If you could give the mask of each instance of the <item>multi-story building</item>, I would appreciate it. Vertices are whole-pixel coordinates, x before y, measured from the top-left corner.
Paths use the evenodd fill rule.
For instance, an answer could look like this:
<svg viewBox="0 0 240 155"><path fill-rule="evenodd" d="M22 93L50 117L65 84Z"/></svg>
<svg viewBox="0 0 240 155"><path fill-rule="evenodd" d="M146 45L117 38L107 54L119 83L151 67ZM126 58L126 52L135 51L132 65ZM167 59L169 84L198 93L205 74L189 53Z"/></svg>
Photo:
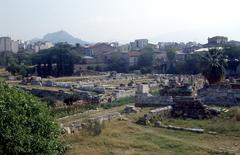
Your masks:
<svg viewBox="0 0 240 155"><path fill-rule="evenodd" d="M18 42L18 46L19 50L23 50L27 49L27 46L29 43L25 41L20 40L16 41Z"/></svg>
<svg viewBox="0 0 240 155"><path fill-rule="evenodd" d="M119 52L124 53L128 53L130 50L131 49L129 44L125 44L125 45L118 46L118 48Z"/></svg>
<svg viewBox="0 0 240 155"><path fill-rule="evenodd" d="M180 49L179 50L184 48L185 46L185 44L184 43L170 42L159 42L158 45L160 50L176 49Z"/></svg>
<svg viewBox="0 0 240 155"><path fill-rule="evenodd" d="M208 44L213 45L219 45L226 44L228 42L228 38L223 36L214 36L216 37L208 38Z"/></svg>
<svg viewBox="0 0 240 155"><path fill-rule="evenodd" d="M85 55L90 56L95 58L97 64L98 63L105 63L107 58L106 55L109 54L114 53L118 53L118 49L114 47L113 48L110 44L106 43L98 43L85 49Z"/></svg>
<svg viewBox="0 0 240 155"><path fill-rule="evenodd" d="M19 46L18 41L13 41L12 39L11 44L11 50L13 53L17 53L19 50Z"/></svg>
<svg viewBox="0 0 240 155"><path fill-rule="evenodd" d="M138 49L142 49L148 46L148 40L146 39L137 39L139 40L135 40L136 46Z"/></svg>
<svg viewBox="0 0 240 155"><path fill-rule="evenodd" d="M7 51L12 51L12 43L10 42L12 42L10 37L1 37L0 40L0 52Z"/></svg>
<svg viewBox="0 0 240 155"><path fill-rule="evenodd" d="M14 41L10 39L12 38L8 37L0 37L0 52L6 51L11 52L17 53L19 49L18 45L18 41Z"/></svg>
<svg viewBox="0 0 240 155"><path fill-rule="evenodd" d="M148 46L148 40L146 39L138 39L133 42L130 42L130 49L133 50L140 50Z"/></svg>
<svg viewBox="0 0 240 155"><path fill-rule="evenodd" d="M137 51L130 51L128 54L129 67L130 66L137 66L138 64L139 58L141 54L141 52Z"/></svg>
<svg viewBox="0 0 240 155"><path fill-rule="evenodd" d="M32 48L34 51L35 52L40 52L38 51L48 49L54 47L54 44L50 42L39 42L35 43L32 47Z"/></svg>
<svg viewBox="0 0 240 155"><path fill-rule="evenodd" d="M136 50L137 49L137 45L136 42L130 42L130 50Z"/></svg>

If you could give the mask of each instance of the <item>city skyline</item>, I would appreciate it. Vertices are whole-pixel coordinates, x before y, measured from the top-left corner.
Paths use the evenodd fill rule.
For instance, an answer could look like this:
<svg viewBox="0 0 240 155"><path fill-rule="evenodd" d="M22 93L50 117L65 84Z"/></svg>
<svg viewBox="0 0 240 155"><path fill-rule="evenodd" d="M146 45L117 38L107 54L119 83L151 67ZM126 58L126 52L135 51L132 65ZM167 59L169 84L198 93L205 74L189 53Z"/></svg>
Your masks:
<svg viewBox="0 0 240 155"><path fill-rule="evenodd" d="M129 1L125 0L103 0L99 1L95 0L63 0L59 1L55 0L47 1L48 0L36 1L27 0L21 1L12 0L6 1L2 0L0 8L0 18L3 24L0 25L0 36L10 36L14 39L30 40L36 37L40 38L47 33L54 32L60 30L64 30L76 37L89 42L118 41L124 43L141 38L148 38L150 42L173 41L181 42L194 41L202 43L206 43L208 37L219 35L228 36L230 40L240 40L240 33L238 30L240 27L240 19L237 17L239 13L238 9L239 3L237 0L231 0L227 1L221 0L215 0L209 1L205 0L199 1L181 0L183 1L172 0L168 1L158 0L133 0Z"/></svg>

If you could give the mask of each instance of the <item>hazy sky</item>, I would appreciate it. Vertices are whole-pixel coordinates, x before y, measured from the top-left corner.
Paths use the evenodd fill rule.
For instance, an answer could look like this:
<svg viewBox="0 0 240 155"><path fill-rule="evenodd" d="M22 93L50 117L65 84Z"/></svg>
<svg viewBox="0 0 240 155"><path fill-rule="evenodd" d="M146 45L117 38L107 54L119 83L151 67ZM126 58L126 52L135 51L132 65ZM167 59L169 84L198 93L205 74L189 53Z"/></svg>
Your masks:
<svg viewBox="0 0 240 155"><path fill-rule="evenodd" d="M8 35L15 39L27 40L37 37L42 37L45 33L54 32L60 30L65 30L75 36L87 41L95 42L98 41L112 41L114 40L122 42L133 40L137 38L149 38L152 42L163 41L187 41L191 40L205 43L208 36L221 35L225 35L234 40L240 40L240 0L0 0L0 36Z"/></svg>

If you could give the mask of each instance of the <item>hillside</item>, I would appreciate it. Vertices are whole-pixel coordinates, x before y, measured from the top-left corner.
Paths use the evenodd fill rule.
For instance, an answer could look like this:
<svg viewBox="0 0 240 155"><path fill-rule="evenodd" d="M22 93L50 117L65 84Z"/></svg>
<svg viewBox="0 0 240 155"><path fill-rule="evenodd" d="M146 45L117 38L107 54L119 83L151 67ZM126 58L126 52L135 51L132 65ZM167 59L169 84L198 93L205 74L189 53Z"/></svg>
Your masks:
<svg viewBox="0 0 240 155"><path fill-rule="evenodd" d="M82 44L82 45L87 43L87 42L73 36L72 35L65 31L56 31L58 32L49 33L45 35L42 39L34 39L31 41L48 41L53 43L66 42L70 44L75 44L77 43Z"/></svg>

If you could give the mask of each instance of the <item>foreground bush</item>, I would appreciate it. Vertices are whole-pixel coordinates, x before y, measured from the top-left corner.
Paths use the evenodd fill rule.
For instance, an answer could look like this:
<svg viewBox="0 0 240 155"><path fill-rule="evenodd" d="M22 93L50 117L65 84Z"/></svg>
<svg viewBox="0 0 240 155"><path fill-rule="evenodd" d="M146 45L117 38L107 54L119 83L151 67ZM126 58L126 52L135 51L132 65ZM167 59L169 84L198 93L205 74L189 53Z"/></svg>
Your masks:
<svg viewBox="0 0 240 155"><path fill-rule="evenodd" d="M40 100L17 88L8 86L8 85L0 81L0 145L0 154L63 154L64 148L60 140L60 129L57 124L56 124L47 107L47 105L43 104Z"/></svg>

